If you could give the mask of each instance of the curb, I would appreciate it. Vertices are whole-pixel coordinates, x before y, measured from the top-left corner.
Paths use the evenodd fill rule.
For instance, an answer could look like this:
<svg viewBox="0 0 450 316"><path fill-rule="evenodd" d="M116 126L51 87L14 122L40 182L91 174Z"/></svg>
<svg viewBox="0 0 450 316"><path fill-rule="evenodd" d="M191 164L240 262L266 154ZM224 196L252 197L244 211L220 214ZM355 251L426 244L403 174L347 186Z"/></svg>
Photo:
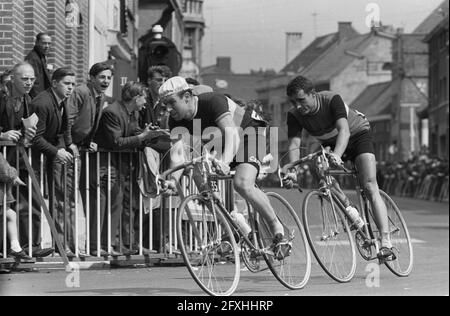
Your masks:
<svg viewBox="0 0 450 316"><path fill-rule="evenodd" d="M127 257L123 256L111 258L110 260L103 258L97 258L75 259L70 261L67 268L59 257L54 257L39 259L35 262L21 262L17 264L13 259L4 264L9 267L14 266L13 272L23 271L24 272L33 272L57 270L66 270L66 272L72 272L75 270L104 270L115 269L138 268L145 268L154 266L159 267L179 267L185 265L183 258L173 255L159 255L141 256L137 255Z"/></svg>

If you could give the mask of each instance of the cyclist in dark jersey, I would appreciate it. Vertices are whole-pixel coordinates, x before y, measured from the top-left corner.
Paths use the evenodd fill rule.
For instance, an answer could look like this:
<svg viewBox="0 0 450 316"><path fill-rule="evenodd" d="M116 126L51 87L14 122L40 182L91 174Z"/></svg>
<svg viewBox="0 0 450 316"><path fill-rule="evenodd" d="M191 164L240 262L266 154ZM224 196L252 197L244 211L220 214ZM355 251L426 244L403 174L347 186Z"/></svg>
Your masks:
<svg viewBox="0 0 450 316"><path fill-rule="evenodd" d="M295 162L300 158L301 134L303 129L307 130L310 134L321 142L324 147L332 147L331 163L338 166L342 164L342 160L352 160L358 169L361 182L370 202L373 206L376 222L381 233L381 242L380 255L388 260L395 258L390 238L387 211L386 206L380 194L376 178L376 161L372 135L369 122L361 113L349 108L338 94L331 92L315 92L312 82L305 77L299 76L291 81L287 88L287 96L294 107L288 112L287 122L289 142L289 162ZM283 182L289 187L295 179L290 174ZM341 191L340 195L345 196L336 182L335 188Z"/></svg>
<svg viewBox="0 0 450 316"><path fill-rule="evenodd" d="M195 96L184 78L180 77L175 77L168 80L160 89L160 97L170 115L169 125L173 139L179 140L178 136L185 137L187 133L191 136L206 137L202 141L211 141L211 135L223 139L222 148L213 148L221 152L221 156L218 167L219 173L228 174L231 168L235 168L234 186L236 191L254 207L269 224L274 237L273 250L276 254L287 254L290 247L284 237L284 230L274 211L267 196L254 185L258 175L260 166L257 143L259 138L261 144L265 144L265 135L260 131L265 129L267 123L252 110L245 110L224 95L216 93L206 93ZM171 151L171 161L172 167L184 163L183 142L177 140ZM246 132L244 138L239 131L239 127ZM175 181L179 181L180 173L175 177ZM255 133L246 133L252 129ZM171 189L175 187L172 182Z"/></svg>

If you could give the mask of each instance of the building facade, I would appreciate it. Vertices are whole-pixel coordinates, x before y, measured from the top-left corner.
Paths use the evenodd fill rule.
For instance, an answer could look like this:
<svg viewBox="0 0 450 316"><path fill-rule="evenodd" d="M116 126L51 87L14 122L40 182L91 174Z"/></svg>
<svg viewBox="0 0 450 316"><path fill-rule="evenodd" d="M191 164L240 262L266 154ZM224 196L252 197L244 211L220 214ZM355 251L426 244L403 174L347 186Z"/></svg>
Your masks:
<svg viewBox="0 0 450 316"><path fill-rule="evenodd" d="M183 47L182 51L183 63L180 75L184 77L190 77L198 80L200 76L200 67L202 64L201 54L202 56L202 39L204 35L205 22L203 14L203 4L204 0L184 0L183 8L184 30Z"/></svg>
<svg viewBox="0 0 450 316"><path fill-rule="evenodd" d="M63 66L72 68L77 73L77 83L84 83L88 80L90 67L97 62L109 62L115 67L115 76L108 94L116 98L120 97L121 86L128 80L137 80L137 26L138 20L137 13L138 7L136 2L132 0L37 0L0 0L0 72L11 69L13 65L23 60L27 53L33 48L36 35L41 32L48 32L53 41L49 62L55 69Z"/></svg>
<svg viewBox="0 0 450 316"><path fill-rule="evenodd" d="M449 17L447 12L447 17L434 29L430 33L424 40L429 45L429 98L430 102L428 110L429 128L430 132L429 134L430 154L443 158L449 159Z"/></svg>
<svg viewBox="0 0 450 316"><path fill-rule="evenodd" d="M406 160L428 148L433 156L448 157L448 34L448 22L443 21L446 13L448 19L448 0L444 0L411 34L405 34L400 28L393 41L392 58L392 64L386 67L392 70L393 80L387 84L369 86L355 101L351 106L367 114L374 131L377 156L381 160ZM447 26L447 35L445 35L445 26Z"/></svg>

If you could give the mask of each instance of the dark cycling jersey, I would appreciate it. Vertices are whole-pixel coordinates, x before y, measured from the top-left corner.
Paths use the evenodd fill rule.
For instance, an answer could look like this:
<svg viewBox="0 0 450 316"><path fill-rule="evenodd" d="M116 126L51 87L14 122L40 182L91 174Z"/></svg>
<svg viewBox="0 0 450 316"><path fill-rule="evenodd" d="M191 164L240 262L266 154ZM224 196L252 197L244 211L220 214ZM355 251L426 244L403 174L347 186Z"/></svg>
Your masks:
<svg viewBox="0 0 450 316"><path fill-rule="evenodd" d="M287 117L288 133L288 138L300 137L303 129L307 130L311 135L323 143L334 143L338 135L338 131L336 128L336 121L342 118L347 118L349 124L351 136L353 136L364 131L370 130L369 122L363 114L355 110L351 109L347 106L339 95L332 92L325 91L317 93L316 99L319 105L318 110L314 113L306 115L301 115L298 109L295 108L290 110Z"/></svg>
<svg viewBox="0 0 450 316"><path fill-rule="evenodd" d="M242 129L255 126L266 126L267 124L264 120L251 109L244 109L240 107L234 102L232 100L221 94L212 92L214 93L206 93L198 96L198 109L195 117L191 120L186 120L176 121L172 118L169 119L169 127L171 130L177 127L185 127L192 135L194 131L194 125L193 127L194 120L200 120L201 126L200 131L202 132L209 127L218 127L217 122L225 116L231 114L236 125L242 127Z"/></svg>
<svg viewBox="0 0 450 316"><path fill-rule="evenodd" d="M206 93L198 96L198 109L195 117L191 120L186 120L176 121L172 118L169 119L169 126L171 130L181 127L186 128L190 135L198 136L193 133L203 133L207 128L214 127L218 127L217 122L226 115L231 115L236 126L241 127L244 133L237 154L234 161L231 165L232 168L242 163L249 163L255 166L259 171L259 161L263 158L259 156L259 146L262 144L264 148L266 143L265 135L265 128L268 124L252 109L245 109L239 106L233 101L222 94L214 93ZM211 140L208 132L203 141L207 142ZM255 128L254 133L248 133L247 128ZM264 132L261 133L259 128L263 128ZM194 124L202 124L199 126L194 126ZM222 146L226 145L223 141Z"/></svg>

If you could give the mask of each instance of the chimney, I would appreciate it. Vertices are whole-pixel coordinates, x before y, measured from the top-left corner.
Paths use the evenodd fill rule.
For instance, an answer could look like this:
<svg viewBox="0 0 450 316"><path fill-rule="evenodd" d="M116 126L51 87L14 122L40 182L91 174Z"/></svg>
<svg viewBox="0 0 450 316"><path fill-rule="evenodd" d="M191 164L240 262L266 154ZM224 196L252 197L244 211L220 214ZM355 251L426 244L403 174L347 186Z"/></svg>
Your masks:
<svg viewBox="0 0 450 316"><path fill-rule="evenodd" d="M300 32L287 32L286 35L286 65L294 59L302 50L302 38L303 34Z"/></svg>
<svg viewBox="0 0 450 316"><path fill-rule="evenodd" d="M341 39L348 38L354 35L355 32L353 28L352 27L352 22L338 22L338 28L339 38Z"/></svg>
<svg viewBox="0 0 450 316"><path fill-rule="evenodd" d="M217 68L220 70L227 72L231 72L231 57L217 57Z"/></svg>

